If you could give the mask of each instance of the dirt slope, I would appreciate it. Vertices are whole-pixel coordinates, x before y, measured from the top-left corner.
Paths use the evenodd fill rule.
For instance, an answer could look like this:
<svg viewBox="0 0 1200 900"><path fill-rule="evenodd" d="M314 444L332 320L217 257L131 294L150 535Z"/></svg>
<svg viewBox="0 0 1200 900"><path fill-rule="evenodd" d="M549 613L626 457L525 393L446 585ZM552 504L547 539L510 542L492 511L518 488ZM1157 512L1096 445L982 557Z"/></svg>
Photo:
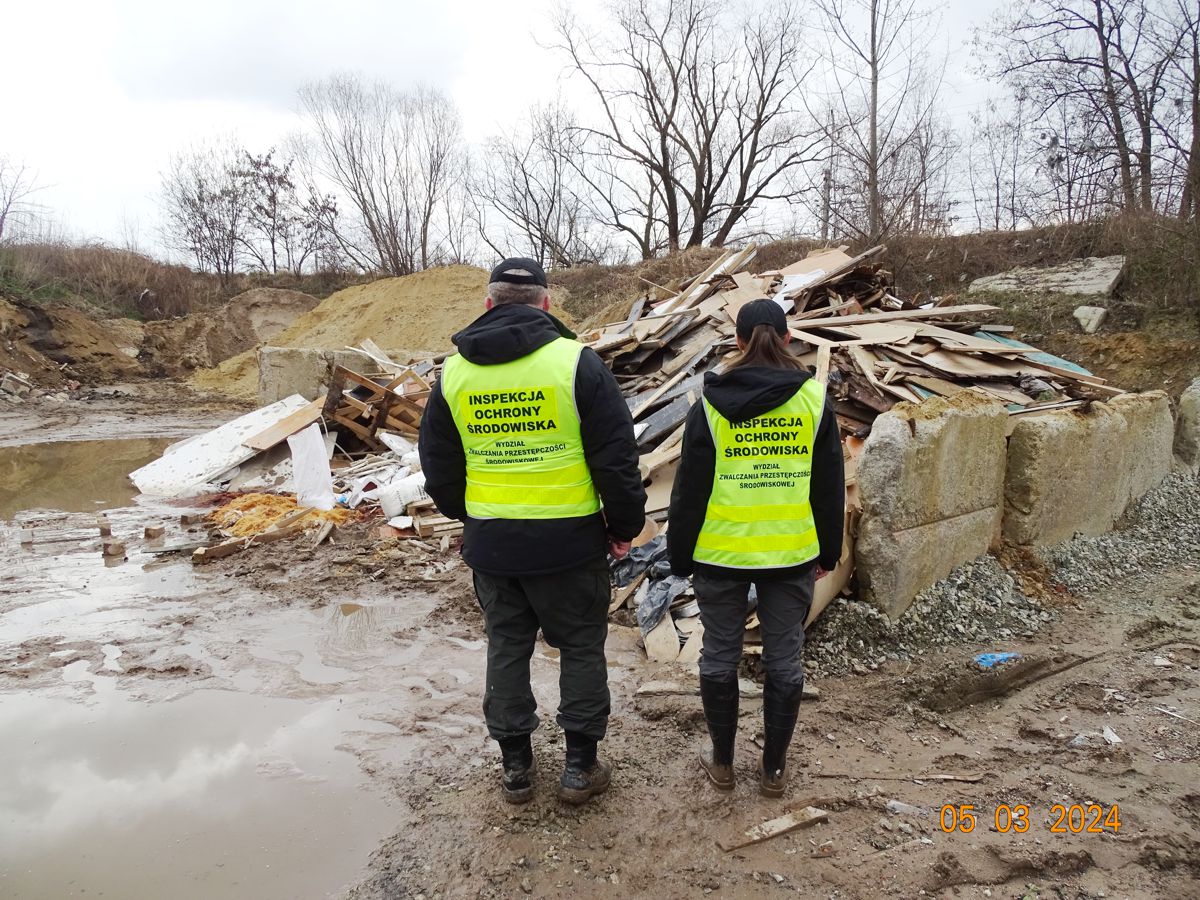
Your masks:
<svg viewBox="0 0 1200 900"><path fill-rule="evenodd" d="M369 338L387 351L443 351L452 349L451 336L482 314L488 274L484 269L467 266L454 266L429 270L404 277L387 278L339 291L299 318L269 342L274 346L304 348L341 348ZM253 349L207 371L197 372L192 381L196 386L240 396L252 396L257 378L257 365ZM571 324L571 319L556 303L553 312Z"/></svg>
<svg viewBox="0 0 1200 900"><path fill-rule="evenodd" d="M318 299L300 291L256 287L239 295L215 312L146 324L143 350L149 368L164 374L176 375L199 368L209 368L275 337L320 303Z"/></svg>

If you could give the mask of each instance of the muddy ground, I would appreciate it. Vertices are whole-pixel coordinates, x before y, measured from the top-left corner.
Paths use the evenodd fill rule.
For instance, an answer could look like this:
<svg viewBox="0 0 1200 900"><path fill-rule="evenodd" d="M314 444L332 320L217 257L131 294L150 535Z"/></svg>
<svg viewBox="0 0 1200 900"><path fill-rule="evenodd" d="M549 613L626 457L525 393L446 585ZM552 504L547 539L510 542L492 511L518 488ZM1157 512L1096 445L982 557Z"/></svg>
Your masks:
<svg viewBox="0 0 1200 900"><path fill-rule="evenodd" d="M379 543L369 521L335 532L332 543L313 550L300 538L193 569L185 550L207 537L203 526L180 523L201 505L152 503L119 495L111 473L133 463L108 447L109 474L51 498L61 510L36 509L45 492L34 484L13 501L0 540L0 897L116 896L121 897L664 897L1195 897L1200 868L1200 558L1157 571L1137 589L1121 584L1083 599L1052 589L1055 619L1032 637L893 660L868 674L815 681L820 699L805 704L793 751L795 778L784 801L764 801L753 790L759 700L744 699L736 792L722 796L701 782L693 757L704 736L698 697L637 697L644 683L692 676L647 664L632 629L614 626L609 637L613 716L605 749L617 768L610 793L583 810L563 808L553 797L563 742L553 720L558 653L540 643L532 664L544 720L534 740L540 771L535 801L512 808L497 797L498 760L479 717L485 647L467 573L456 559L409 543ZM11 411L0 412L0 472L14 472L13 455L59 454L56 472L81 473L101 455L94 446L60 444L113 438L166 439L227 418L222 410L160 393L159 400L101 397L37 411L42 427ZM805 804L829 811L824 824L730 854L716 845L753 825ZM942 832L939 813L945 804L973 805L978 823L971 834ZM93 512L104 507L127 554L104 559ZM1024 657L989 676L970 662L979 650L1013 650ZM1028 831L996 830L996 809L1028 806ZM1081 806L1056 833L1053 806ZM142 529L166 524L165 538L146 542ZM978 778L940 783L931 774Z"/></svg>

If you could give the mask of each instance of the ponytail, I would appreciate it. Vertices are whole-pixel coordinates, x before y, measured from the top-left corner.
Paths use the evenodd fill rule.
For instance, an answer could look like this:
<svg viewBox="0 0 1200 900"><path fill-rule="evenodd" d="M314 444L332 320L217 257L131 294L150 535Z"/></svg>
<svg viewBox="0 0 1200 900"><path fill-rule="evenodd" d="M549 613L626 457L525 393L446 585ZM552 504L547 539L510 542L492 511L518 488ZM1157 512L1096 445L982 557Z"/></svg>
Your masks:
<svg viewBox="0 0 1200 900"><path fill-rule="evenodd" d="M760 366L769 368L807 370L803 363L788 351L784 336L779 335L771 324L760 324L754 328L741 355L728 366L727 370L748 366Z"/></svg>

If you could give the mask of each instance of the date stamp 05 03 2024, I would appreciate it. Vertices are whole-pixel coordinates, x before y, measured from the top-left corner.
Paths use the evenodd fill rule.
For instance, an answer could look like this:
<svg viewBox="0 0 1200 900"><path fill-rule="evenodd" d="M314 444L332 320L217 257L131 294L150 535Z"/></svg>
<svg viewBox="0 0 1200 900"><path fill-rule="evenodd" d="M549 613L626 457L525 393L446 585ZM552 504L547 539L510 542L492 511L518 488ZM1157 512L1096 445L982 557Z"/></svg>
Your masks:
<svg viewBox="0 0 1200 900"><path fill-rule="evenodd" d="M1054 804L1044 820L1052 834L1118 834L1121 827L1119 806ZM986 811L978 810L972 803L941 806L939 825L944 833L972 833L980 822L980 817L986 817ZM1026 804L999 804L992 812L992 825L997 832L1023 834L1030 830L1035 815Z"/></svg>

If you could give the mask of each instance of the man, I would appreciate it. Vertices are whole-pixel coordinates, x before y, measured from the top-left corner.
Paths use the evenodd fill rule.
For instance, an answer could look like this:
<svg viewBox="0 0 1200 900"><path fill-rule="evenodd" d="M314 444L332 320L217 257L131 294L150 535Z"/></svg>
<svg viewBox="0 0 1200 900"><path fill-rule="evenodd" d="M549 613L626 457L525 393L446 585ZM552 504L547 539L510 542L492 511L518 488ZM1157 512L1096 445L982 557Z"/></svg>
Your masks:
<svg viewBox="0 0 1200 900"><path fill-rule="evenodd" d="M529 258L505 259L491 274L485 314L452 338L459 352L448 359L427 403L420 434L420 454L428 493L444 515L465 521L463 557L471 567L488 639L487 677L483 707L489 733L501 745L504 797L515 804L528 801L533 794L531 732L539 725L528 665L539 626L547 643L561 651L559 724L565 732L566 756L558 797L577 805L608 788L612 766L597 754L597 744L605 735L610 705L604 648L610 587L605 551L621 559L643 526L645 499L630 412L611 373L595 353L574 340L575 335L550 313L547 280L541 265Z"/></svg>

